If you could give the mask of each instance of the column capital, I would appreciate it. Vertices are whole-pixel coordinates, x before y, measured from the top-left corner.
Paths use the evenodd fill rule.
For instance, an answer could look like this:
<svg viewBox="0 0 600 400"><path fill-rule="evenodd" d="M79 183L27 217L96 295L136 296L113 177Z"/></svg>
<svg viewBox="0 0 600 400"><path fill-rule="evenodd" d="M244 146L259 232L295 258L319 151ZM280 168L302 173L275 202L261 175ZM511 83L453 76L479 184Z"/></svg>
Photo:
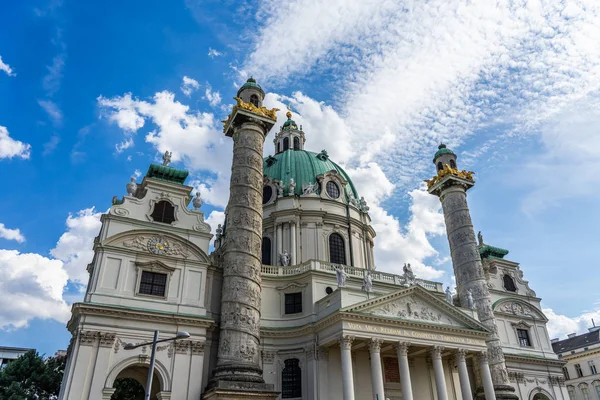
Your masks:
<svg viewBox="0 0 600 400"><path fill-rule="evenodd" d="M465 361L466 354L469 352L465 349L457 349L455 352L455 356L456 360L461 362Z"/></svg>
<svg viewBox="0 0 600 400"><path fill-rule="evenodd" d="M430 354L432 359L441 359L441 354L444 350L445 348L441 346L433 346L430 350Z"/></svg>
<svg viewBox="0 0 600 400"><path fill-rule="evenodd" d="M485 351L480 351L477 355L478 360L481 362L489 363L488 362L488 352L484 350Z"/></svg>
<svg viewBox="0 0 600 400"><path fill-rule="evenodd" d="M398 357L403 356L407 356L408 354L408 348L410 347L411 343L407 342L398 342L395 346L397 353Z"/></svg>
<svg viewBox="0 0 600 400"><path fill-rule="evenodd" d="M384 340L380 338L372 338L369 342L369 349L370 353L379 352L380 352L381 348L382 343L383 345Z"/></svg>
<svg viewBox="0 0 600 400"><path fill-rule="evenodd" d="M343 335L338 339L340 346L341 350L351 350L352 343L354 339L354 336L347 335Z"/></svg>

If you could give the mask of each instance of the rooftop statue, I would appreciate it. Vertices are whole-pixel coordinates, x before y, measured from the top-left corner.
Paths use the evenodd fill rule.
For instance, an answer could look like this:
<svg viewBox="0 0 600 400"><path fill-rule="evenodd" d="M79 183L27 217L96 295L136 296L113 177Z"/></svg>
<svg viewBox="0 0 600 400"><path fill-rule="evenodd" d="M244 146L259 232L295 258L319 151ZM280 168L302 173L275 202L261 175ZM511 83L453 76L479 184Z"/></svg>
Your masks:
<svg viewBox="0 0 600 400"><path fill-rule="evenodd" d="M336 267L334 267L336 272L336 276L338 288L344 287L347 275L342 266L340 265Z"/></svg>
<svg viewBox="0 0 600 400"><path fill-rule="evenodd" d="M167 166L170 164L171 160L172 152L166 151L165 152L162 157L163 161L163 166Z"/></svg>
<svg viewBox="0 0 600 400"><path fill-rule="evenodd" d="M290 265L291 255L286 251L288 250L284 250L282 254L281 252L279 256L280 260L281 266L288 266Z"/></svg>

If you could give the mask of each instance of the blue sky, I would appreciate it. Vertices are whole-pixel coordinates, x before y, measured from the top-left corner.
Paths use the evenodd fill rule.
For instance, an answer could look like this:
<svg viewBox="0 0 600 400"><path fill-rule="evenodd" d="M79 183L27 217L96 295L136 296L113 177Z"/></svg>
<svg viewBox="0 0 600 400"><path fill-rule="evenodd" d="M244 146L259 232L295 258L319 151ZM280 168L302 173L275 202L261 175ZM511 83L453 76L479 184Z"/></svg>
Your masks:
<svg viewBox="0 0 600 400"><path fill-rule="evenodd" d="M414 264L417 275L452 283L452 269L438 200L423 191L422 180L433 175L432 155L442 140L459 154L459 166L476 171L477 186L468 193L473 221L488 243L511 250L507 258L520 263L525 277L543 302L553 337L587 329L592 317L600 322L596 228L600 223L596 200L600 194L600 133L600 50L593 38L600 37L600 6L595 0L506 2L387 1L295 0L282 4L272 1L171 1L85 2L41 0L29 2L6 2L0 6L0 170L4 185L0 217L0 345L32 347L48 354L67 347L70 336L65 327L71 303L81 298L101 213L107 210L113 195L123 195L130 176L140 177L165 149L172 151L175 164L190 170L189 184L202 191L204 215L214 228L222 220L227 194L231 144L221 133L220 120L226 116L237 87L251 74L267 90L266 105L293 108L295 120L305 128L308 150L327 149L331 157L345 167L369 203L376 232L376 262L380 270L398 272L405 261ZM272 152L271 140L266 139L265 154Z"/></svg>

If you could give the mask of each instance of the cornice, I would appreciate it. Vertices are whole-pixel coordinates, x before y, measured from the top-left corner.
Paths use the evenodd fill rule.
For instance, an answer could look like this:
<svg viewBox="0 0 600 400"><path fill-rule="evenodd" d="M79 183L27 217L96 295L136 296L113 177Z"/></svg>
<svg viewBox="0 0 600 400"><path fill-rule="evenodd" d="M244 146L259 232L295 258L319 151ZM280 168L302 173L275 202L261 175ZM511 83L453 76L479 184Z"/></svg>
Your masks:
<svg viewBox="0 0 600 400"><path fill-rule="evenodd" d="M512 354L508 353L503 353L506 361L522 362L531 363L529 364L549 365L559 367L565 366L566 362L561 360L554 360L535 356L519 355Z"/></svg>
<svg viewBox="0 0 600 400"><path fill-rule="evenodd" d="M562 356L562 360L569 361L575 359L583 358L592 355L600 354L600 348L593 348L595 349L585 350L582 352L576 352L575 354L571 354L569 349L569 353ZM563 355L564 352L559 353Z"/></svg>

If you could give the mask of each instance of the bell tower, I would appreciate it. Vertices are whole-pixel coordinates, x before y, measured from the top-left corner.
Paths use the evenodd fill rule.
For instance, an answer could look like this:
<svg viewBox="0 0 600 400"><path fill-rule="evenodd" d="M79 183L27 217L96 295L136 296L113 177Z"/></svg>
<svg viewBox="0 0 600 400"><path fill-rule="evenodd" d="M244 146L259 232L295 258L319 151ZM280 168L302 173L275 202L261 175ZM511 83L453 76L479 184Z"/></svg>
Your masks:
<svg viewBox="0 0 600 400"><path fill-rule="evenodd" d="M269 110L262 106L264 91L251 77L239 90L231 113L224 122L224 134L234 140L230 193L226 213L230 221L241 221L235 224L229 224L222 238L219 250L223 276L221 300L221 312L217 364L213 372L214 376L204 395L205 400L250 398L258 400L273 400L279 395L273 391L273 385L265 384L260 365L261 269L263 158L263 148L265 137L276 121L276 109Z"/></svg>
<svg viewBox="0 0 600 400"><path fill-rule="evenodd" d="M457 155L441 143L433 159L437 174L430 180L426 180L428 187L428 192L439 197L442 205L460 305L464 307L471 307L475 309L479 319L491 332L486 341L490 367L495 393L497 399L519 399L514 393L515 389L510 385L503 352L492 307L491 298L484 272L476 238L467 202L467 191L474 186L473 172L458 169L456 163Z"/></svg>

